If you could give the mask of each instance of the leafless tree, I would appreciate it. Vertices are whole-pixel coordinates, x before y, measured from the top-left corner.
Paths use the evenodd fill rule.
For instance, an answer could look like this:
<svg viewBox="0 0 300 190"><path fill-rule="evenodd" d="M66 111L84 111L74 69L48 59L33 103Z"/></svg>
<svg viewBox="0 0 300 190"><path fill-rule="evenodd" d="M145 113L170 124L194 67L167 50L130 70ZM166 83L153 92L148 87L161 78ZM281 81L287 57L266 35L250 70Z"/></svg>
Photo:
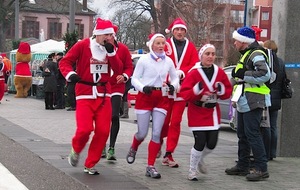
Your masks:
<svg viewBox="0 0 300 190"><path fill-rule="evenodd" d="M196 46L199 47L206 43L213 43L218 47L217 56L220 57L218 61L222 64L227 62L226 60L232 56L228 54L230 48L228 44L229 42L228 38L229 34L229 20L230 14L228 8L224 8L228 2L227 1L207 0L112 0L112 6L121 5L126 8L128 12L133 11L139 16L144 15L149 16L152 20L152 27L154 31L164 33L164 31L175 18L180 17L187 23L188 29L188 38L195 43Z"/></svg>
<svg viewBox="0 0 300 190"><path fill-rule="evenodd" d="M150 18L152 18L153 26L155 32L159 31L160 26L158 20L157 16L157 11L154 4L155 0L112 0L111 5L110 3L109 7L118 7L119 5L123 5L121 6L126 8L124 8L124 11L130 13L130 12L134 12L139 16L144 15L149 15Z"/></svg>
<svg viewBox="0 0 300 190"><path fill-rule="evenodd" d="M148 36L151 32L151 19L144 16L138 16L135 12L131 12L130 14L124 10L120 10L118 11L117 11L113 19L112 18L113 23L117 25L119 27L119 31L117 33L117 39L127 45L130 49L134 50L144 48L145 50L145 44L148 39L147 38Z"/></svg>
<svg viewBox="0 0 300 190"><path fill-rule="evenodd" d="M147 13L151 18L153 22L154 31L164 33L165 28L169 26L170 22L177 17L180 17L187 22L188 27L189 31L188 32L189 36L197 45L201 45L202 43L209 42L211 37L211 29L220 23L224 21L223 15L218 15L217 10L220 4L215 2L215 0L155 0L113 0L111 6L119 5L123 2L122 6L127 7L127 11L134 11L140 15Z"/></svg>

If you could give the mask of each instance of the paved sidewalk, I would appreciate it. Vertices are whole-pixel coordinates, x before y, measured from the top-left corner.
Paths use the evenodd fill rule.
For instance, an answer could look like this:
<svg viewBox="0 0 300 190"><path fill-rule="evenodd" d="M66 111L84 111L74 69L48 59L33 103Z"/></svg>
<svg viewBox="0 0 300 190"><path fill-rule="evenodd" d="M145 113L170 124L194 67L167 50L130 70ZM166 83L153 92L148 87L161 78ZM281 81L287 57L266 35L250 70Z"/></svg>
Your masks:
<svg viewBox="0 0 300 190"><path fill-rule="evenodd" d="M285 158L279 157L269 163L269 168L270 178L264 181L256 182L250 182L246 181L245 177L226 175L224 171L226 168L234 165L237 154L237 139L234 132L226 131L221 131L216 149L205 160L209 170L207 175L200 174L198 182L192 182L187 180L187 176L189 165L189 155L194 140L187 126L187 120L184 116L182 131L179 144L173 157L180 163L180 168L171 168L161 165L162 158L157 159L156 165L157 169L162 175L161 179L152 179L145 176L145 170L147 162L147 146L151 132L149 131L148 137L139 149L137 155L135 163L131 165L127 163L125 158L131 143L133 135L136 131L135 117L133 109L130 109L130 119L121 119L121 125L116 147L116 154L118 161L114 163L110 162L102 158L97 166L100 172L100 176L89 176L83 173L83 164L86 154L86 149L81 155L79 166L75 168L68 165L66 158L69 152L71 139L75 131L75 112L69 112L65 110L45 110L43 100L39 100L32 97L25 99L17 99L11 95L5 95L0 105L0 132L34 153L51 165L77 180L91 189L182 189L255 189L269 189L273 190L290 189L300 189L300 166L300 158ZM22 175L20 179L28 188L27 183L22 181Z"/></svg>

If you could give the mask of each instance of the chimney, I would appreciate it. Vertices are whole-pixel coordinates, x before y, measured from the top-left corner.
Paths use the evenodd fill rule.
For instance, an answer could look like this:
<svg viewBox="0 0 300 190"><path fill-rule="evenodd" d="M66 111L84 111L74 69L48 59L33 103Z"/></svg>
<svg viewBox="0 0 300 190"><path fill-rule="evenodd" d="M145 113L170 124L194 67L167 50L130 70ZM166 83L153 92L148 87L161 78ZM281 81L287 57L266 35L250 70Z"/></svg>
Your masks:
<svg viewBox="0 0 300 190"><path fill-rule="evenodd" d="M83 5L82 12L88 12L87 5L87 0L83 0Z"/></svg>

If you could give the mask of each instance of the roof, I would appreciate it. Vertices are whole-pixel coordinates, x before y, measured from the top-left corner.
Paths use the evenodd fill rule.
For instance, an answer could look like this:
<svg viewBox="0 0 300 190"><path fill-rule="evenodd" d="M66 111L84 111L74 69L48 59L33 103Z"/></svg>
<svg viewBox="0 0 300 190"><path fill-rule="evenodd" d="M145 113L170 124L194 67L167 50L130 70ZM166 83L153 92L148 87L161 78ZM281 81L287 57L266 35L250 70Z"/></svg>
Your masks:
<svg viewBox="0 0 300 190"><path fill-rule="evenodd" d="M35 0L36 4L30 4L29 1L27 1L21 5L20 11L21 10L27 12L34 12L43 13L62 14L66 14L68 15L70 11L70 1L68 0ZM76 0L75 1L75 14L78 15L95 15L97 14L93 11L89 9L86 10L88 10L87 12L83 12L83 5Z"/></svg>

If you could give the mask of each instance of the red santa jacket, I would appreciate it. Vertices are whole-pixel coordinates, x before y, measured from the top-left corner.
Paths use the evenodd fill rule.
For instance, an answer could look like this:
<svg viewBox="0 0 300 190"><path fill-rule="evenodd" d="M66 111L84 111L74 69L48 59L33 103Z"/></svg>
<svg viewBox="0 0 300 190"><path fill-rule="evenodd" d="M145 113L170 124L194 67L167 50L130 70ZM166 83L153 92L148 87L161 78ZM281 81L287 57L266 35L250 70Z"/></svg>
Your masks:
<svg viewBox="0 0 300 190"><path fill-rule="evenodd" d="M214 72L210 81L209 80L203 70L201 66L194 68L187 74L186 78L183 82L180 90L180 94L185 100L189 102L188 107L188 125L192 131L197 130L215 130L219 129L220 125L220 121L221 115L219 104L217 102L218 99L226 99L230 98L232 91L232 87L230 82L227 76L223 70L216 65L213 65L214 69ZM201 106L199 102L215 104L216 106L209 108ZM198 83L201 82L202 86L201 91L198 84ZM207 92L213 93L207 97ZM218 86L222 87L218 91Z"/></svg>
<svg viewBox="0 0 300 190"><path fill-rule="evenodd" d="M127 78L127 80L132 76L133 70L133 66L132 62L131 55L126 45L123 44L119 42L118 45L117 51L116 52L122 62L123 68L122 74ZM125 83L121 83L117 84L117 79L115 78L119 75L115 73L113 73L113 75L110 80L112 95L116 95L115 94L123 96L125 89Z"/></svg>
<svg viewBox="0 0 300 190"><path fill-rule="evenodd" d="M199 62L198 53L196 48L195 45L186 38L185 37L186 42L181 56L179 60L178 57L178 56L176 47L172 36L171 38L167 39L166 48L166 55L170 57L173 61L178 75L182 75L181 79L180 77L181 82L182 82L189 70L198 62ZM176 94L175 99L177 101L183 100L180 96L179 98L179 94ZM174 97L169 97L172 98Z"/></svg>
<svg viewBox="0 0 300 190"><path fill-rule="evenodd" d="M60 61L60 70L64 77L69 81L69 78L72 74L77 73L81 80L80 82L76 84L75 93L76 91L76 99L94 99L98 97L111 96L111 86L109 81L111 74L111 69L116 74L122 74L122 66L123 64L119 57L115 52L111 53L107 53L104 47L96 43L95 39L87 38L76 43ZM76 72L72 69L74 64L76 64ZM98 84L96 85L90 85L92 84Z"/></svg>
<svg viewBox="0 0 300 190"><path fill-rule="evenodd" d="M197 49L196 49L195 45L186 38L185 37L186 42L181 56L180 59L178 59L176 47L172 36L171 38L167 39L167 46L166 55L168 55L173 61L175 65L176 70L179 72L183 73L183 79L190 69L199 61Z"/></svg>

